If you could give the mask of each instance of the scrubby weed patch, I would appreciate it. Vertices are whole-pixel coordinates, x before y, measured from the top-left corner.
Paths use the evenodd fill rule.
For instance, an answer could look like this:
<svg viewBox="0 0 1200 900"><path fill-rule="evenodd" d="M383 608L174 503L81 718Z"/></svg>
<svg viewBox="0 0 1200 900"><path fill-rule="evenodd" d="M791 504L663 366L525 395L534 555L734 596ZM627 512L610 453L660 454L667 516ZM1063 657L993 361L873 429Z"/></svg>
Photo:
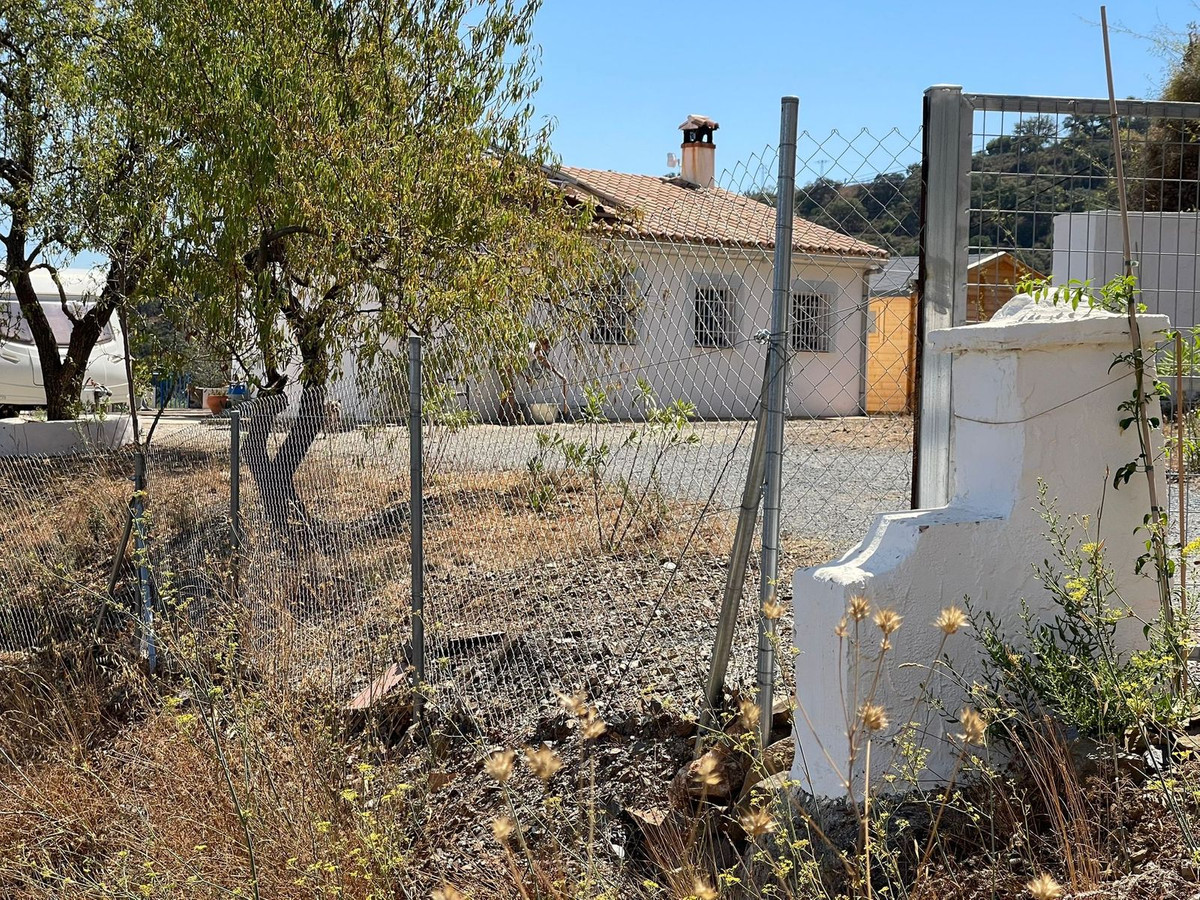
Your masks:
<svg viewBox="0 0 1200 900"><path fill-rule="evenodd" d="M1194 815L1195 762L1175 765L1166 784L1115 764L1108 752L1081 753L1059 720L962 712L951 730L961 761L954 784L892 796L868 789L860 803L817 804L789 787L790 751L772 774L757 770L757 706L748 699L725 716L700 759L691 761L694 734L688 722L650 703L633 712L609 710L567 685L525 737L498 739L449 706L433 706L421 732L395 728L408 702L404 692L370 713L351 715L321 690L304 691L263 678L263 661L240 643L233 619L197 634L178 629L163 652L172 673L147 682L130 666L120 680L95 669L80 674L73 689L45 690L5 723L41 720L40 730L26 730L22 757L7 743L0 767L0 895L16 897L399 897L690 898L1031 896L1026 884L1084 890L1111 883L1129 897L1172 896L1191 860L1165 791ZM896 747L882 739L888 721L915 717L879 703L876 678L906 628L938 628L944 647L977 631L961 609L949 607L932 623L901 622L894 612L861 599L852 604L837 640L862 663L856 694L848 698L847 737L868 773L913 780L922 763L914 733L903 730ZM44 714L58 707L72 710L76 721L106 721L100 729ZM995 750L1016 740L1023 749L1005 766ZM1144 890L1151 863L1163 867L1153 893Z"/></svg>
<svg viewBox="0 0 1200 900"><path fill-rule="evenodd" d="M1183 726L1194 713L1198 697L1187 678L1186 660L1194 644L1194 624L1178 613L1169 620L1162 616L1139 622L1118 592L1098 528L1088 517L1063 517L1042 482L1038 491L1052 556L1033 566L1052 604L1049 613L1037 616L1023 600L1018 635L1010 636L990 612L981 617L979 635L985 654L984 682L975 689L999 722L1011 719L1036 720L1047 713L1063 724L1093 738L1123 742L1143 740L1146 728L1156 734ZM1137 629L1147 641L1147 648L1129 653L1119 652L1117 634L1120 627Z"/></svg>

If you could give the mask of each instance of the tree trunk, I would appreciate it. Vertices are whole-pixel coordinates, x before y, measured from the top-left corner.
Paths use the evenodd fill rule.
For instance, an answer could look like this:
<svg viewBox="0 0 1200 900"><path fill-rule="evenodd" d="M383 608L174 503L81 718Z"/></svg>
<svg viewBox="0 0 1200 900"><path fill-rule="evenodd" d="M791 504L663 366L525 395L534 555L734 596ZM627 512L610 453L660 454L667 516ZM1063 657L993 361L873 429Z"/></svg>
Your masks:
<svg viewBox="0 0 1200 900"><path fill-rule="evenodd" d="M289 404L283 392L287 380L276 373L269 380L272 392L252 402L243 450L262 502L264 511L273 528L278 532L287 532L295 526L310 524L307 508L295 485L295 475L319 433L324 430L327 418L326 383L329 369L327 352L320 342L312 339L320 326L297 315L291 323L300 345L302 362L301 371L302 390L295 419L273 459L269 450L269 435L279 415Z"/></svg>
<svg viewBox="0 0 1200 900"><path fill-rule="evenodd" d="M324 429L326 418L326 391L323 385L305 385L302 390L296 417L280 447L272 458L269 447L269 435L280 414L288 405L287 397L281 393L262 397L247 404L248 415L242 451L260 496L265 515L275 530L283 532L309 523L308 510L295 485L295 476L317 436Z"/></svg>

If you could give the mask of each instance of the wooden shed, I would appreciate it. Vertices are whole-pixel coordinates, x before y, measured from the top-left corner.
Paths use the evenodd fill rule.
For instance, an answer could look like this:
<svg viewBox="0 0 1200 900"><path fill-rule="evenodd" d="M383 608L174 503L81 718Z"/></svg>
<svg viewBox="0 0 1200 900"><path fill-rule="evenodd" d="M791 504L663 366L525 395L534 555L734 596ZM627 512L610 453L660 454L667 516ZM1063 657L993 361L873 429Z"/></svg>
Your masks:
<svg viewBox="0 0 1200 900"><path fill-rule="evenodd" d="M881 271L872 276L868 332L867 413L910 413L914 410L915 382L916 285L919 260L915 255L891 258ZM990 253L970 254L968 261L967 323L986 321L1015 294L1015 285L1024 278L1042 276L1006 251L997 251Z"/></svg>

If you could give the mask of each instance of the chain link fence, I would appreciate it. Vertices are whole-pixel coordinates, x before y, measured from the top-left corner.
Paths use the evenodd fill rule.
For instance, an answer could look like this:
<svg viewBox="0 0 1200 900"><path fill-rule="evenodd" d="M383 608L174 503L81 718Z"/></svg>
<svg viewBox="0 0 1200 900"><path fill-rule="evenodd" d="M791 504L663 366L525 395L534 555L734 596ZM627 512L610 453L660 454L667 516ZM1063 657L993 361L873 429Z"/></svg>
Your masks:
<svg viewBox="0 0 1200 900"><path fill-rule="evenodd" d="M565 168L554 177L565 193L597 204L597 237L621 264L577 289L592 318L583 332L534 338L523 366L490 367L470 359L439 365L424 382L424 534L427 703L499 734L528 733L561 691L586 690L606 713L639 706L695 713L707 670L762 393L772 288L776 154L770 149L705 187L686 179ZM196 640L238 655L267 678L345 698L403 671L412 659L410 459L405 348L398 345L373 365L348 354L317 407L251 398L232 416L163 416L147 456L148 551L162 645ZM876 284L891 261L914 253L920 134L852 135L800 136L788 348L780 590L787 596L793 568L825 562L857 543L878 510L906 508L912 479L912 277ZM82 458L3 460L3 636L8 649L38 646L74 622L95 623L107 604L128 613L125 627L136 628L138 551L130 549L117 569L116 603L106 601L106 582L130 502L133 454L123 451ZM754 683L758 583L755 551L748 575L727 683L747 693ZM449 336L431 335L426 352L455 361ZM780 652L779 697L790 692L790 655ZM782 648L790 647L789 615L778 632Z"/></svg>

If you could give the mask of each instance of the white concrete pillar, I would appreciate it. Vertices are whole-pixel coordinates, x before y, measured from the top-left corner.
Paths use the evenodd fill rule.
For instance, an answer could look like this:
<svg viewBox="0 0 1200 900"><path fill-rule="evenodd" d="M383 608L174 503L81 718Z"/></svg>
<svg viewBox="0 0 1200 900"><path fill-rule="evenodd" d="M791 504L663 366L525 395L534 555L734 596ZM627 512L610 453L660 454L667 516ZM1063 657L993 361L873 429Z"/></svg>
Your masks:
<svg viewBox="0 0 1200 900"><path fill-rule="evenodd" d="M1140 474L1118 490L1112 488L1113 472L1139 454L1135 429L1120 430L1118 405L1133 394L1133 374L1124 364L1110 370L1115 356L1131 349L1125 316L1036 302L1024 295L1013 299L990 322L933 332L927 352L955 353L952 406L955 435L951 501L942 508L880 514L863 542L832 564L796 571L794 578L797 708L794 779L817 796L845 795L850 757L847 729L874 678L880 633L869 619L860 625L862 656L856 661L834 633L853 595L866 596L873 609L893 609L903 616L903 627L893 635L873 699L887 710L891 725L876 737L875 776L891 756L889 739L909 716L926 680L952 716L962 706L961 692L945 678L929 674L942 634L933 624L941 609L969 597L978 611L990 610L1017 632L1022 597L1038 612L1051 605L1031 566L1051 555L1037 507L1038 479L1044 479L1061 512L1095 515L1103 502L1101 533L1123 597L1146 620L1159 613L1154 580L1133 574L1135 562L1144 551L1144 534L1134 533L1148 511L1148 486ZM934 781L947 776L952 756L942 733L954 724L923 702L916 717L928 726L925 741L931 752L924 778ZM977 645L969 631L948 638L946 649L967 674L978 666ZM1143 316L1140 327L1147 350L1169 325L1166 316ZM1140 626L1122 631L1121 638L1129 647L1141 640ZM862 771L854 776L855 793L861 790Z"/></svg>

